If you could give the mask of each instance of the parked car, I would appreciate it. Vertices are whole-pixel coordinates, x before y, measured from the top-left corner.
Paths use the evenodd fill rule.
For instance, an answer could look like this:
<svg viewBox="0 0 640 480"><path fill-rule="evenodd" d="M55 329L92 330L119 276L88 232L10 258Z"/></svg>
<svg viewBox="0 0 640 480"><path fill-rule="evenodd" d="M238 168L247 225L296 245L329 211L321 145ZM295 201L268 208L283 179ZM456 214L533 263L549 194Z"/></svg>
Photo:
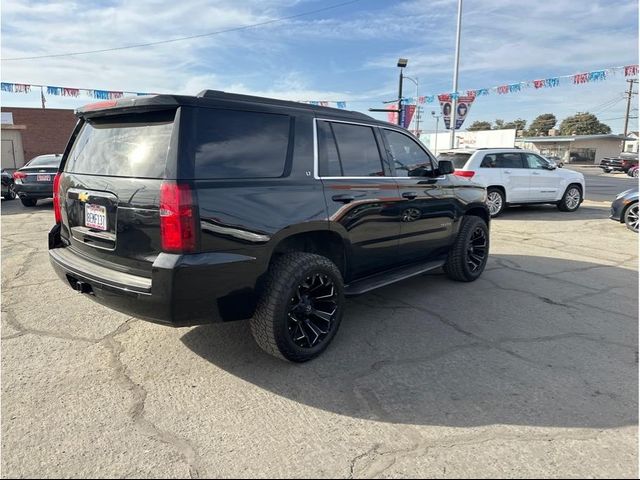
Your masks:
<svg viewBox="0 0 640 480"><path fill-rule="evenodd" d="M639 223L638 200L638 187L633 188L620 193L612 203L610 218L621 223L625 223L626 227L635 232L638 232Z"/></svg>
<svg viewBox="0 0 640 480"><path fill-rule="evenodd" d="M15 199L16 195L14 186L13 173L16 170L12 168L3 168L0 172L1 186L2 184L1 193L2 197L6 200L11 200Z"/></svg>
<svg viewBox="0 0 640 480"><path fill-rule="evenodd" d="M492 217L496 217L508 206L527 204L555 204L561 211L570 212L577 210L585 198L585 182L583 174L565 168L559 169L541 156L533 152L515 148L502 148L496 149L480 148L478 149L456 149L443 152L439 155L438 160L449 160L453 162L456 175L480 184L487 188L487 204Z"/></svg>
<svg viewBox="0 0 640 480"><path fill-rule="evenodd" d="M638 165L634 165L627 171L627 175L631 177L638 178L639 176L639 167Z"/></svg>
<svg viewBox="0 0 640 480"><path fill-rule="evenodd" d="M489 251L489 217L485 189L453 175L453 165L447 161L437 162L430 152L406 130L360 113L291 102L204 90L197 97L165 95L105 102L78 109L79 123L73 133L55 181L54 209L56 224L49 234L50 261L63 282L116 310L167 325L180 326L251 318L251 330L257 343L269 354L295 362L307 361L321 353L336 334L344 311L344 296L357 295L442 266L450 278L466 282L476 280L485 268Z"/></svg>
<svg viewBox="0 0 640 480"><path fill-rule="evenodd" d="M564 163L560 157L556 156L543 156L544 158L548 160L551 165L555 165L558 168L562 168L564 165Z"/></svg>
<svg viewBox="0 0 640 480"><path fill-rule="evenodd" d="M638 165L638 154L625 152L626 153L621 153L619 157L611 158L603 158L599 165L602 170L607 173L610 173L614 171L619 171L627 173L631 168Z"/></svg>
<svg viewBox="0 0 640 480"><path fill-rule="evenodd" d="M54 177L58 170L62 156L61 154L50 154L35 157L22 167L17 170L13 173L14 185L15 191L19 197L23 205L27 207L34 207L39 199L52 198L53 194Z"/></svg>

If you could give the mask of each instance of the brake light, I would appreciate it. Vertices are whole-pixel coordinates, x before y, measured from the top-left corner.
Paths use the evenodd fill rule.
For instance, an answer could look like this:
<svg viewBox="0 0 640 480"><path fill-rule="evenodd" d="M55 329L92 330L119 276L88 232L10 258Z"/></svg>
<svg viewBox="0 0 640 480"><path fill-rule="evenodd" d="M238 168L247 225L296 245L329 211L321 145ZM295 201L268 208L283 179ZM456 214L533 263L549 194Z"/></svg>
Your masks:
<svg viewBox="0 0 640 480"><path fill-rule="evenodd" d="M196 245L196 229L193 196L189 185L172 182L163 182L160 191L160 213L161 243L163 251L173 253L194 252Z"/></svg>
<svg viewBox="0 0 640 480"><path fill-rule="evenodd" d="M21 180L26 178L26 173L19 171L15 171L13 174L13 175L14 180Z"/></svg>
<svg viewBox="0 0 640 480"><path fill-rule="evenodd" d="M56 224L61 222L62 220L61 207L60 194L59 190L61 177L62 173L58 172L54 177L53 186L53 200L54 212L55 220Z"/></svg>
<svg viewBox="0 0 640 480"><path fill-rule="evenodd" d="M466 178L471 178L475 175L475 171L459 170L456 169L454 172L454 175Z"/></svg>

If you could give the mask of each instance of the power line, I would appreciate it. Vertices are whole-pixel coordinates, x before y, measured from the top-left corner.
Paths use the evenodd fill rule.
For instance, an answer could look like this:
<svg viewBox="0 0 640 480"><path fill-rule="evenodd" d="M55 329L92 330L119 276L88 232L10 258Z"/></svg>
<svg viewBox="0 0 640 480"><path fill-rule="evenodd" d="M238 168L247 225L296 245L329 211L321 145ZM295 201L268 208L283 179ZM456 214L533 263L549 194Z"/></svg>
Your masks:
<svg viewBox="0 0 640 480"><path fill-rule="evenodd" d="M152 46L171 43L200 38L249 29L310 15L342 7L362 1L363 0L350 0L318 9L288 16L248 25L212 32L189 36L160 41L129 45L95 50L71 52L66 53L25 57L18 57L1 59L1 61L17 61L72 56L99 53L128 49Z"/></svg>

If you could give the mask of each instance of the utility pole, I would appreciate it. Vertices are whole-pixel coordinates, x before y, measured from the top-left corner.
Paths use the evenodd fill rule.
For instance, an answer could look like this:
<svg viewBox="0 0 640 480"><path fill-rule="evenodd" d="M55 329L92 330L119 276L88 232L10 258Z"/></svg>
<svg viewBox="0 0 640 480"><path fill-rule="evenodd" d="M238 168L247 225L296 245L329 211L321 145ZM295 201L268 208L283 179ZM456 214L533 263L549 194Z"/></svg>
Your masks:
<svg viewBox="0 0 640 480"><path fill-rule="evenodd" d="M461 25L462 17L462 0L458 0L457 30L456 39L453 82L453 90L457 95L458 87L458 76L460 52ZM455 146L456 119L457 109L457 98L452 98L451 107L452 105L450 123L451 134L450 141L450 148L454 148Z"/></svg>
<svg viewBox="0 0 640 480"><path fill-rule="evenodd" d="M631 100L633 95L637 94L637 92L633 92L633 88L634 84L639 81L636 79L630 79L626 81L629 83L629 89L626 94L627 100L625 116L624 133L624 137L622 143L622 152L625 152L627 133L628 135L628 125L630 113L631 105Z"/></svg>

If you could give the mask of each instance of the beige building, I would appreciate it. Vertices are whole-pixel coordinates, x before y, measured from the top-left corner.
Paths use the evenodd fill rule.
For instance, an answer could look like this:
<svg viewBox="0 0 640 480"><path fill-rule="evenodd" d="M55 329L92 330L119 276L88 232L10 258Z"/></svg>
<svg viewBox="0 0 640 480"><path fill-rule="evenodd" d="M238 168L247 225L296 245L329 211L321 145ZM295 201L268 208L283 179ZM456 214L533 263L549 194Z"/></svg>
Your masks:
<svg viewBox="0 0 640 480"><path fill-rule="evenodd" d="M621 153L623 136L612 134L599 134L597 135L551 136L539 137L528 137L516 138L515 145L522 148L535 151L543 155L557 157L565 163L599 164L604 157L616 157Z"/></svg>

